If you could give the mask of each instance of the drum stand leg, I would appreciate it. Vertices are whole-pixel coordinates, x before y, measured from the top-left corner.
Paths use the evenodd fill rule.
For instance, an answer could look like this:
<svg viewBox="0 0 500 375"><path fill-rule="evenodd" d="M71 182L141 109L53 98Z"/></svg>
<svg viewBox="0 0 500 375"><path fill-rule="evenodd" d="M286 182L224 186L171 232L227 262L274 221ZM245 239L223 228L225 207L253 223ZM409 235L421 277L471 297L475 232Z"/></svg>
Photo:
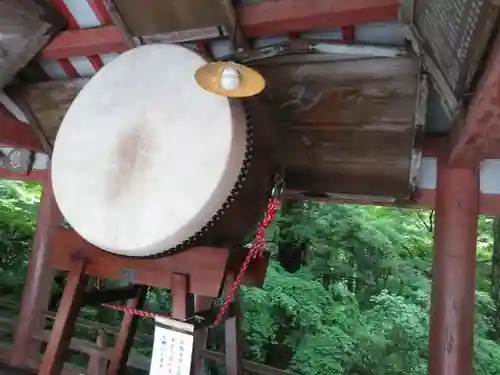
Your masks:
<svg viewBox="0 0 500 375"><path fill-rule="evenodd" d="M39 371L39 375L57 375L61 374L66 355L69 349L71 336L81 307L88 305L99 305L103 303L129 299L128 306L140 308L145 298L147 287L135 285L120 288L86 291L90 276L86 272L87 259L74 259L74 263L68 274L67 281L46 350ZM110 369L115 374L120 373L125 367L131 347L137 324L137 318L125 314L121 327L111 364Z"/></svg>
<svg viewBox="0 0 500 375"><path fill-rule="evenodd" d="M79 313L83 296L88 283L89 277L85 272L86 259L76 259L73 270L69 272L65 289L61 300L60 305L42 362L39 371L39 375L59 375L62 370L66 353L70 343L71 335Z"/></svg>
<svg viewBox="0 0 500 375"><path fill-rule="evenodd" d="M116 375L123 374L125 371L128 359L138 325L139 321L138 317L129 313L124 313L124 314L120 329L113 352L112 358L110 362L108 373L110 375ZM137 295L133 298L128 300L127 307L141 310L144 304L147 292L147 287L141 286L138 291Z"/></svg>
<svg viewBox="0 0 500 375"><path fill-rule="evenodd" d="M208 338L208 328L201 329L195 330L194 335L194 349L192 371L193 375L204 375L204 360L202 355L202 351L206 349ZM210 308L214 300L213 298L199 295L194 296L194 308L196 312L207 310Z"/></svg>
<svg viewBox="0 0 500 375"><path fill-rule="evenodd" d="M243 375L243 350L241 330L241 313L239 299L237 294L231 306L230 317L224 321L225 329L225 362L227 375ZM203 375L204 366L203 351L207 348L208 328L195 330L194 349L192 371L192 375ZM215 299L200 296L196 296L195 303L195 311L207 310ZM225 291L228 291L234 281L234 275L230 274L226 278L224 285Z"/></svg>

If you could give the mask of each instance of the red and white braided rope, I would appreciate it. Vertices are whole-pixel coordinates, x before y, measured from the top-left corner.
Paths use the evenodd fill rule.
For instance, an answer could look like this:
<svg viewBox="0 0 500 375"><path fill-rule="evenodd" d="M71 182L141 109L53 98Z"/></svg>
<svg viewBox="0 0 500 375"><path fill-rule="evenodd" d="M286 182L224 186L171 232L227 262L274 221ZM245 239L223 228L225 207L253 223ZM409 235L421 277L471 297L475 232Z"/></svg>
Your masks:
<svg viewBox="0 0 500 375"><path fill-rule="evenodd" d="M262 257L265 249L266 241L266 233L267 229L273 221L280 206L280 201L276 198L270 198L264 217L258 226L256 235L249 251L236 278L227 294L213 325L216 326L220 324L224 317L227 310L242 282L245 274L252 260Z"/></svg>
<svg viewBox="0 0 500 375"><path fill-rule="evenodd" d="M253 260L263 256L266 243L266 231L275 218L278 210L280 206L280 202L278 198L270 198L264 217L258 225L257 232L251 247L247 254L235 280L226 296L212 327L218 326L223 320L226 313L233 299L243 280L243 278L250 264ZM103 306L117 311L121 311L127 313L145 318L165 317L170 318L170 315L158 314L129 307L110 304L103 304Z"/></svg>

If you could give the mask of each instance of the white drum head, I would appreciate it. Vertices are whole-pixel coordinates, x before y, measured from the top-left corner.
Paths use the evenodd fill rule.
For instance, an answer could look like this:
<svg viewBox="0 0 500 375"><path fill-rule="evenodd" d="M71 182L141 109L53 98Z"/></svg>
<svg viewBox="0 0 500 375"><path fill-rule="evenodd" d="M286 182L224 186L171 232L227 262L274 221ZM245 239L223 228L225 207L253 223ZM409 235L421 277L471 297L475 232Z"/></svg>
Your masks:
<svg viewBox="0 0 500 375"><path fill-rule="evenodd" d="M196 53L177 45L148 45L131 50L121 55L99 71L80 92L66 114L56 138L52 160L52 178L55 196L61 211L71 226L87 241L107 251L126 256L139 257L158 255L187 241L209 223L217 212L225 203L241 177L246 163L247 133L245 114L240 104L206 91L197 85L193 74L207 62Z"/></svg>

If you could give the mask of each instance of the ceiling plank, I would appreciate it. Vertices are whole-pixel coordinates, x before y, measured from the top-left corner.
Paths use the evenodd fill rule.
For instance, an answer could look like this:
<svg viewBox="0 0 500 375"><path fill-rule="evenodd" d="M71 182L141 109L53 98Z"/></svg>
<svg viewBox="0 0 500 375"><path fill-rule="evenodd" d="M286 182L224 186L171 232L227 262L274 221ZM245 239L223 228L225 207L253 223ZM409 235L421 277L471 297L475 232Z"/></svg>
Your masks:
<svg viewBox="0 0 500 375"><path fill-rule="evenodd" d="M496 42L474 96L468 108L464 118L457 121L452 137L452 141L449 161L452 165L461 166L476 166L485 158L496 151L500 141L500 36Z"/></svg>

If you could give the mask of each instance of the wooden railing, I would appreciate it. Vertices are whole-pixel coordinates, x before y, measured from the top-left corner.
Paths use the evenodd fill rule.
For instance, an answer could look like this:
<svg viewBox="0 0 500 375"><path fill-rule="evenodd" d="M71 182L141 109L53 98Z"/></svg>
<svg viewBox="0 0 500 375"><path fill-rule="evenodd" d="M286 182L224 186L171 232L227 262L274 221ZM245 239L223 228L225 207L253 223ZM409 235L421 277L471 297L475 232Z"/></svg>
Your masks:
<svg viewBox="0 0 500 375"><path fill-rule="evenodd" d="M97 332L97 338L95 342L77 338L72 338L70 344L70 349L76 353L85 354L89 359L87 368L68 363L65 367L64 375L78 375L82 374L97 375L105 375L108 362L112 358L113 348L106 345L108 336L117 336L120 327L94 321L79 318L76 324L76 328L82 328ZM16 313L19 305L15 302L0 299L0 312L10 312L12 316L6 317L0 315L0 332L12 334L17 324L17 320ZM289 371L278 369L265 365L253 362L247 360L243 360L243 367L246 371L257 374L266 375L297 375ZM150 361L149 357L132 350L127 364L129 368L149 372ZM214 361L220 364L224 364L225 360L225 354L206 349L201 351L201 356L206 359ZM135 338L136 342L152 345L154 336L145 334L138 334ZM50 330L44 330L34 334L34 338L46 343L50 336ZM0 349L0 360L8 361L9 353L9 349ZM55 312L45 311L42 315L48 320L55 320ZM37 371L36 364L27 363L26 365ZM8 346L9 342L3 342L3 347Z"/></svg>

